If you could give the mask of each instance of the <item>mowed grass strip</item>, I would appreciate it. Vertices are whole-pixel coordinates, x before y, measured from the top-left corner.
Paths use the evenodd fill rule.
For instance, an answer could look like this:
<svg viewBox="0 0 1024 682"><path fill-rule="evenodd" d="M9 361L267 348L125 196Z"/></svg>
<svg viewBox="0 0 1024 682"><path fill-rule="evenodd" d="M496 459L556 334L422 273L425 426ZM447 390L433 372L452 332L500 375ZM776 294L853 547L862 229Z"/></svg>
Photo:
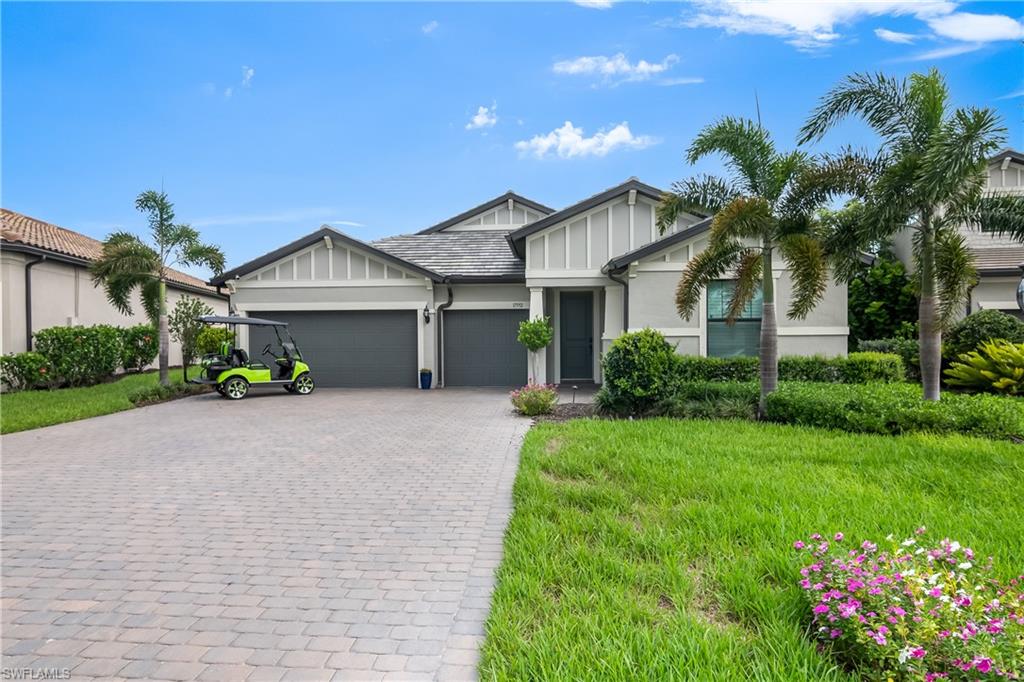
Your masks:
<svg viewBox="0 0 1024 682"><path fill-rule="evenodd" d="M1011 578L1024 571L1024 446L962 437L854 435L816 429L734 421L579 421L538 425L527 435L514 491L515 511L508 530L480 668L482 679L638 680L856 680L817 652L807 633L807 611L796 583L800 566L791 543L814 532L845 532L847 543L909 535L921 524L935 540L948 536L995 557L1001 578Z"/></svg>
<svg viewBox="0 0 1024 682"><path fill-rule="evenodd" d="M111 382L85 387L20 392L0 395L0 433L9 433L108 414L133 408L128 396L140 389L156 386L158 382L158 372L147 372L139 374L131 374ZM171 370L171 382L177 384L182 383L182 370ZM192 376L196 375L199 369L192 369Z"/></svg>

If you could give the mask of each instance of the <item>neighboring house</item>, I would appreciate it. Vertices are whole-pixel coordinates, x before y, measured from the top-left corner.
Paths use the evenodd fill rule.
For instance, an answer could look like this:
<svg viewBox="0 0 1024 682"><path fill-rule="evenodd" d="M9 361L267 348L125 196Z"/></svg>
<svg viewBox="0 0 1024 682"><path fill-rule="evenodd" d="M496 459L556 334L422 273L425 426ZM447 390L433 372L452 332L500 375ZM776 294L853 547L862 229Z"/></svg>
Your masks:
<svg viewBox="0 0 1024 682"><path fill-rule="evenodd" d="M120 313L108 301L103 287L94 287L88 267L103 252L101 242L76 232L6 209L0 209L0 299L2 303L2 353L22 352L30 348L34 331L56 326L106 324L129 326L149 322L136 294L130 316ZM218 290L199 279L178 271L172 271L168 283L168 305L170 311L183 294L201 298L219 314L227 314L228 298ZM180 346L172 342L170 353L170 364L181 364Z"/></svg>
<svg viewBox="0 0 1024 682"><path fill-rule="evenodd" d="M1024 263L1024 244L1007 237L1000 237L965 227L962 231L975 260L979 281L970 294L965 313L969 314L984 309L995 309L1024 318L1016 301L1016 291L1024 271L1020 268ZM986 190L1020 194L1024 193L1024 154L1008 149L993 157L989 162ZM895 239L894 252L908 267L912 267L912 242L909 230Z"/></svg>
<svg viewBox="0 0 1024 682"><path fill-rule="evenodd" d="M713 283L692 320L682 320L675 310L674 293L686 261L706 247L711 220L700 216L684 216L662 237L655 228L655 209L662 191L633 179L558 211L510 191L421 232L365 243L326 227L212 280L230 289L232 307L240 314L287 321L321 386L415 386L418 368L433 369L437 386L519 385L528 381L527 352L515 339L520 321L547 315L552 321L556 337L541 359L542 375L533 379L553 383L601 381L601 356L625 329L658 328L682 353L708 355L757 355L761 304L750 305L742 320L729 327L723 320L731 284L727 279ZM785 318L791 284L788 271L776 270L781 354L843 355L847 347L846 287L830 284L822 302L805 321ZM269 338L255 329L247 340L250 354L257 355Z"/></svg>

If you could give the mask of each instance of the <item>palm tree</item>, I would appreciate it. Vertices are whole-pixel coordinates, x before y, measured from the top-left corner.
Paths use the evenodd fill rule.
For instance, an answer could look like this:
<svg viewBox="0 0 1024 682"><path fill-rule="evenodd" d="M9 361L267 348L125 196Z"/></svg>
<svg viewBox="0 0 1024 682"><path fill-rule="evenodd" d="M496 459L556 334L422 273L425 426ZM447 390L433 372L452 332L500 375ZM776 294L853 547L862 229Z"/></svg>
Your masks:
<svg viewBox="0 0 1024 682"><path fill-rule="evenodd" d="M865 183L857 222L848 222L830 238L830 250L850 258L857 249L888 240L908 227L914 231L914 254L919 297L919 353L924 399L937 400L940 394L941 333L959 314L976 279L973 259L958 228L967 225L997 231L1020 230L1023 212L1019 200L984 193L987 160L1003 143L1005 131L994 111L970 107L951 110L947 85L937 69L925 74L914 74L903 80L879 74L854 74L844 79L823 98L802 129L800 143L820 140L835 125L850 116L860 117L882 138L878 155L870 159L847 151L850 167L860 166L872 181Z"/></svg>
<svg viewBox="0 0 1024 682"><path fill-rule="evenodd" d="M103 285L109 302L122 313L132 315L130 296L137 288L140 292L142 304L150 320L157 325L159 338L159 380L162 385L169 385L168 352L169 342L166 291L166 282L169 269L174 265L189 266L206 266L216 274L223 272L225 257L218 247L201 243L198 232L187 224L174 224L174 210L165 193L148 190L138 195L135 204L136 208L147 215L152 239L152 246L132 233L118 232L111 234L103 243L102 255L91 267L93 281L96 286Z"/></svg>
<svg viewBox="0 0 1024 682"><path fill-rule="evenodd" d="M676 290L676 307L681 317L689 319L698 307L705 287L732 271L736 280L727 311L727 322L733 322L761 290L763 303L759 348L759 360L762 415L766 396L778 386L778 356L775 282L773 272L779 257L787 263L793 280L793 295L787 315L791 318L804 318L820 300L827 285L828 271L815 212L831 195L831 182L823 183L823 178L844 177L828 164L821 163L801 152L778 153L768 133L758 124L745 119L727 118L703 128L688 149L687 160L692 164L711 153L723 154L731 177L702 176L674 183L671 191L664 194L657 209L657 226L663 234L684 211L714 214L707 248L688 262Z"/></svg>

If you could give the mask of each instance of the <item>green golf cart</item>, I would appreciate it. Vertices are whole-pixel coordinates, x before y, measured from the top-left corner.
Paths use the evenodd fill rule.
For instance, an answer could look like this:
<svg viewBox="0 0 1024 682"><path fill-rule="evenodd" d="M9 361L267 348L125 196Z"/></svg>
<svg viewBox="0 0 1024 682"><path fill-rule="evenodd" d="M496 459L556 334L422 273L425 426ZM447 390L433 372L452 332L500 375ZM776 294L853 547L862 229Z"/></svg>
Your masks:
<svg viewBox="0 0 1024 682"><path fill-rule="evenodd" d="M287 323L257 318L229 316L205 316L197 318L202 323L211 325L222 324L230 328L237 340L237 326L266 327L273 329L281 354L275 353L270 342L263 349L261 354L272 360L273 367L259 360L252 360L244 349L237 347L232 342L224 342L218 352L205 355L200 359L201 377L189 381L198 384L213 385L222 396L232 400L238 400L245 397L251 388L272 387L283 387L287 392L307 395L314 390L315 384L309 368L289 332Z"/></svg>

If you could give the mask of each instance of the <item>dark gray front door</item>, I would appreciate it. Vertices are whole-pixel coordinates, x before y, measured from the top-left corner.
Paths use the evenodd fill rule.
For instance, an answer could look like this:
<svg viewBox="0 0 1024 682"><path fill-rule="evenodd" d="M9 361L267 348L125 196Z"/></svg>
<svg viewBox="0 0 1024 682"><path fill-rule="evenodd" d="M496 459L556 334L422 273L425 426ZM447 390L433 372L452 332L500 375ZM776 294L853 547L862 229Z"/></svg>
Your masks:
<svg viewBox="0 0 1024 682"><path fill-rule="evenodd" d="M560 364L562 380L593 380L593 293L588 291L584 292L565 291L560 293Z"/></svg>
<svg viewBox="0 0 1024 682"><path fill-rule="evenodd" d="M524 309L501 309L497 310L453 310L444 312L444 364L445 386L521 386L527 382L527 351L517 340L519 323L527 319L528 311Z"/></svg>
<svg viewBox="0 0 1024 682"><path fill-rule="evenodd" d="M416 311L274 311L248 313L252 317L260 317L289 323L291 332L318 385L322 387L415 387L418 381ZM277 344L271 328L251 327L249 349L252 358L256 360L266 343Z"/></svg>

